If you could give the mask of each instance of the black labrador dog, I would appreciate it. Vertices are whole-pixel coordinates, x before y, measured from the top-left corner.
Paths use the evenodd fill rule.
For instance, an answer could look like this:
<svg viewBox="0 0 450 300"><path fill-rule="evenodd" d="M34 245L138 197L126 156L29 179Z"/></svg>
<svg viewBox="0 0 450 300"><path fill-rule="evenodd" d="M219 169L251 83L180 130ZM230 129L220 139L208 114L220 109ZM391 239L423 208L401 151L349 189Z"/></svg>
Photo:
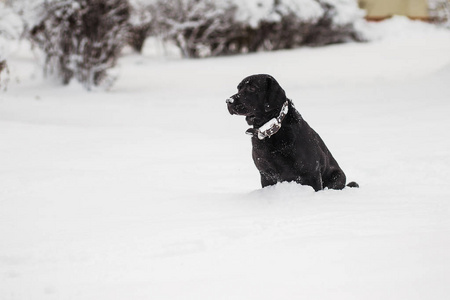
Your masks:
<svg viewBox="0 0 450 300"><path fill-rule="evenodd" d="M291 100L287 98L285 92L274 78L269 75L262 74L246 77L238 86L238 93L225 100L230 114L245 116L248 124L254 126L245 132L252 135L252 143L253 147L252 154L254 162L260 173L262 187L264 187L285 181L289 182L293 181L303 185L309 185L316 191L324 189L344 189L346 181L346 176L318 134L312 129L295 108ZM359 187L354 181L347 185L353 187Z"/></svg>

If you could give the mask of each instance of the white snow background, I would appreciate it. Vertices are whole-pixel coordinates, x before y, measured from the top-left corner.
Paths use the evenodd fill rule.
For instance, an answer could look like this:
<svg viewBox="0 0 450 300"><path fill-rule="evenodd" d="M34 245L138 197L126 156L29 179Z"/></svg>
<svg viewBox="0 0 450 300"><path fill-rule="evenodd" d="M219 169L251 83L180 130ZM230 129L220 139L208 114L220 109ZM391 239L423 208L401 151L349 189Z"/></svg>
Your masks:
<svg viewBox="0 0 450 300"><path fill-rule="evenodd" d="M120 59L120 77L111 90L87 92L76 83L64 88L44 78L27 45L23 43L9 56L10 78L8 90L0 95L0 300L79 299L83 300L174 299L450 299L450 117L450 32L425 24L396 18L367 28L374 41L367 43L358 43L198 60L184 60L174 56L165 56L148 45L143 56L130 53ZM236 92L236 86L246 75L268 72L277 79L302 115L321 136L345 172L349 181L357 181L362 188L314 192L310 187L287 183L261 189L258 172L251 159L251 147L244 118L229 115L224 100Z"/></svg>

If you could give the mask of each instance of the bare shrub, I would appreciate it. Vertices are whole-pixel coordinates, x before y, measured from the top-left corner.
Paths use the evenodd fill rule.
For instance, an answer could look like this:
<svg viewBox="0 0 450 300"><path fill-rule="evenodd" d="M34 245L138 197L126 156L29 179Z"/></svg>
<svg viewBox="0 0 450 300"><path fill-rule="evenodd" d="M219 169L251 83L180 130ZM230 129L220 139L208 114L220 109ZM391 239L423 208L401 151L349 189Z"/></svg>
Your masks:
<svg viewBox="0 0 450 300"><path fill-rule="evenodd" d="M201 1L193 0L159 0L152 6L153 14L156 19L156 33L166 41L172 41L179 47L184 57L195 57L214 56L230 52L231 42L237 35L234 29L236 25L233 18L235 13L236 7L232 5L227 1L220 2L212 0L205 0Z"/></svg>
<svg viewBox="0 0 450 300"><path fill-rule="evenodd" d="M74 77L88 89L103 83L108 79L107 71L115 65L122 48L125 45L129 14L129 6L127 0L65 0L61 1L45 1L40 7L40 21L30 30L30 38L45 52L45 73L55 73L65 85Z"/></svg>
<svg viewBox="0 0 450 300"><path fill-rule="evenodd" d="M151 6L148 1L140 0L130 0L130 15L128 32L127 41L130 46L137 52L141 53L144 44L147 37L154 35L154 19L152 15L152 10Z"/></svg>
<svg viewBox="0 0 450 300"><path fill-rule="evenodd" d="M233 0L222 1L214 0L158 0L151 7L152 13L155 17L155 34L159 34L166 41L171 41L179 47L184 57L200 57L294 48L304 45L316 46L349 41L362 41L352 23L358 18L362 19L363 14L359 12L355 2L351 0L303 0L293 1L281 0L251 1L245 3ZM350 11L344 19L340 14L340 10Z"/></svg>
<svg viewBox="0 0 450 300"><path fill-rule="evenodd" d="M429 9L430 17L432 21L438 24L440 24L448 28L450 28L450 0L429 0Z"/></svg>

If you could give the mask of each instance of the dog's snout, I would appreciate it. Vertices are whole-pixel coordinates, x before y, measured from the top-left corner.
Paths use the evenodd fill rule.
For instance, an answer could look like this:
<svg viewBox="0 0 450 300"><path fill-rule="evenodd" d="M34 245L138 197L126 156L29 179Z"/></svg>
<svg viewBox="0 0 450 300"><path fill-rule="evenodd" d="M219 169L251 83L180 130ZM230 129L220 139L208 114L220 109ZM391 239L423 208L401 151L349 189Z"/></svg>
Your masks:
<svg viewBox="0 0 450 300"><path fill-rule="evenodd" d="M226 98L226 103L229 104L236 104L238 103L234 103L240 98L240 95L238 94L236 94L232 96L227 99Z"/></svg>

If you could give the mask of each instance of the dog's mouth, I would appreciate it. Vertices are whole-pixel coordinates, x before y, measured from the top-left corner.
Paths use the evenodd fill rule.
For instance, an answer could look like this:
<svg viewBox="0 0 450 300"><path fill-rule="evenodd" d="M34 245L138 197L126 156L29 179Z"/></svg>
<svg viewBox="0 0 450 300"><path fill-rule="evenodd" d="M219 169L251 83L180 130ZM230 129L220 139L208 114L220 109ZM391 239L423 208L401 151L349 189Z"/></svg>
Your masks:
<svg viewBox="0 0 450 300"><path fill-rule="evenodd" d="M229 113L232 115L238 115L238 113L235 108L232 104L228 103L227 105Z"/></svg>
<svg viewBox="0 0 450 300"><path fill-rule="evenodd" d="M228 109L230 114L235 115L247 115L247 113L245 107L241 104L239 104L227 103Z"/></svg>
<svg viewBox="0 0 450 300"><path fill-rule="evenodd" d="M228 110L231 115L239 115L244 116L246 117L246 121L249 125L253 125L255 124L256 116L251 112L249 112L247 108L241 103L236 103L234 99L231 97L226 100Z"/></svg>
<svg viewBox="0 0 450 300"><path fill-rule="evenodd" d="M232 104L228 104L228 109L230 114L233 115L238 115L245 116L246 121L248 124L249 125L254 125L256 117L255 115L251 114L248 113L243 107L231 105Z"/></svg>

